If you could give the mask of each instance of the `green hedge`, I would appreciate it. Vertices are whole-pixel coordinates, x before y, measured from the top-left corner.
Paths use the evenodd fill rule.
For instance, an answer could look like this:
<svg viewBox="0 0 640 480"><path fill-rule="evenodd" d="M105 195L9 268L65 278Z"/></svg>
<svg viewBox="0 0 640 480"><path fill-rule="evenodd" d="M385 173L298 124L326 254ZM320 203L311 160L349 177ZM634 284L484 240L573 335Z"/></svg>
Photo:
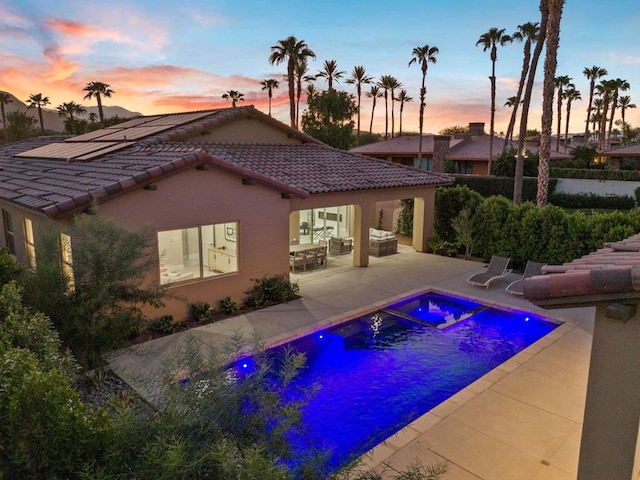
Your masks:
<svg viewBox="0 0 640 480"><path fill-rule="evenodd" d="M564 193L554 193L549 196L549 203L561 207L579 209L601 209L624 210L629 210L635 208L635 201L633 197L626 195L610 195L602 196L591 193L570 194Z"/></svg>
<svg viewBox="0 0 640 480"><path fill-rule="evenodd" d="M513 185L514 179L510 177L476 176L477 175L454 175L456 181L456 185L465 185L469 188L479 193L486 198L495 195L500 195L509 199L513 199ZM537 192L537 178L523 177L522 197L523 201L535 201ZM549 194L554 193L557 182L556 178L550 178L549 185Z"/></svg>
<svg viewBox="0 0 640 480"><path fill-rule="evenodd" d="M549 172L551 177L556 178L592 179L599 180L640 181L640 171L632 170L620 170L598 169L582 169L560 168L550 168Z"/></svg>

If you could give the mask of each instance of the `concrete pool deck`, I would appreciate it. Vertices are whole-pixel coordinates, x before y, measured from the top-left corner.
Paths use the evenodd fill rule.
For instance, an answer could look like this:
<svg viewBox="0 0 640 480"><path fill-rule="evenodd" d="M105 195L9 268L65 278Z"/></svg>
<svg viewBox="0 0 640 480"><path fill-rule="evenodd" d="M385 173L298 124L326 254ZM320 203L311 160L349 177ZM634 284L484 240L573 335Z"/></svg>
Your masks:
<svg viewBox="0 0 640 480"><path fill-rule="evenodd" d="M484 271L480 263L413 252L409 247L399 246L399 254L373 259L367 268L352 268L350 256L329 257L328 268L291 276L299 283L301 298L292 302L253 312L113 352L109 357L112 369L143 394L147 393L137 379L145 378L160 370L176 348L191 338L204 345L221 346L239 331L246 335L257 335L268 345L277 344L369 311L410 294L432 289L476 299L488 304L533 312L564 323L560 327L422 416L375 448L364 458L364 467L379 470L389 465L400 470L419 459L424 465L447 461L448 473L442 478L454 480L567 480L576 478L594 315L594 308L542 310L522 298L508 294L504 288L519 275L513 274L493 283L488 290L465 283L470 274Z"/></svg>

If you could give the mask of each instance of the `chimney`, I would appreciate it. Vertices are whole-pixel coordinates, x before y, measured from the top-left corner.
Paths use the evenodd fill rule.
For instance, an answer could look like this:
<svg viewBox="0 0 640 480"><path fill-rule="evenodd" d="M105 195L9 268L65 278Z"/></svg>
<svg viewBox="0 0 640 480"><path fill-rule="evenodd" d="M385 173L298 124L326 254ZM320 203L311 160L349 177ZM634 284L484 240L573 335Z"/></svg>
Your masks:
<svg viewBox="0 0 640 480"><path fill-rule="evenodd" d="M434 135L433 162L432 171L436 173L443 173L443 169L444 161L449 152L450 140L450 135Z"/></svg>
<svg viewBox="0 0 640 480"><path fill-rule="evenodd" d="M480 136L485 135L484 128L485 123L483 122L470 122L469 125L469 131L470 135L475 136Z"/></svg>

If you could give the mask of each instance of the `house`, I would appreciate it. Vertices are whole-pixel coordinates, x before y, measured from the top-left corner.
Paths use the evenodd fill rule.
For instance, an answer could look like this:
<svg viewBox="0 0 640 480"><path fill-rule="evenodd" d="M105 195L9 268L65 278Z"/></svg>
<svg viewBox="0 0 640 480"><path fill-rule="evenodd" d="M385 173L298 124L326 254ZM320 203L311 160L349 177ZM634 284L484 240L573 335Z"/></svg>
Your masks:
<svg viewBox="0 0 640 480"><path fill-rule="evenodd" d="M602 249L563 265L549 265L542 268L547 274L526 279L523 285L524 298L541 307L554 309L595 306L595 320L578 470L578 480L593 480L605 478L613 480L636 478L640 475L640 434L639 430L640 408L640 305L640 235L635 235L622 241L607 243Z"/></svg>
<svg viewBox="0 0 640 480"><path fill-rule="evenodd" d="M600 157L605 157L609 160L607 162L610 168L615 169L630 168L636 170L640 170L640 143L633 143L628 145L607 150L600 153Z"/></svg>
<svg viewBox="0 0 640 480"><path fill-rule="evenodd" d="M256 278L289 273L290 244L325 241L331 235L353 238L353 266L366 267L369 260L369 228L375 225L378 202L409 198L415 199L413 248L423 252L433 227L435 187L452 184L453 178L334 149L261 113L251 106L142 117L76 137L38 137L0 147L0 206L3 218L3 231L0 241L22 263L36 267L38 242L49 222L68 226L75 215L92 214L94 202L99 205L99 213L134 231L144 225L156 232L155 265L147 280L167 285L179 300L171 300L159 314L172 314L177 319L187 317L190 303L203 302L215 303L226 296L240 302ZM61 262L72 271L72 251L63 251ZM61 237L61 244L72 250L73 238Z"/></svg>
<svg viewBox="0 0 640 480"><path fill-rule="evenodd" d="M399 137L353 148L351 152L357 153L406 165L410 165L426 171L442 171L442 165L445 159L452 160L456 166L456 173L461 174L487 175L491 138L484 131L484 123L469 123L469 132L450 135L422 135L422 160L418 160L419 143L420 137L416 135ZM501 153L505 145L505 139L501 137L493 137L493 153L494 157ZM570 155L561 152L551 151L551 160L562 160L571 159ZM518 144L514 140L507 143L507 149L518 149ZM527 149L534 153L538 150L537 146L527 144Z"/></svg>

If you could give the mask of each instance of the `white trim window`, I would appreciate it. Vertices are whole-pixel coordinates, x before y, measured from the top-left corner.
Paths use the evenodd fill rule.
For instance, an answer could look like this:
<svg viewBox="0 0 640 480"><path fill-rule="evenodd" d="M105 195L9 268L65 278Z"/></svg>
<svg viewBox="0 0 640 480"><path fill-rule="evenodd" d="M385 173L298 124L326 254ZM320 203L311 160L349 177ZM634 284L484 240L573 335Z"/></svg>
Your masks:
<svg viewBox="0 0 640 480"><path fill-rule="evenodd" d="M238 222L212 224L181 229L161 231L157 234L158 242L160 283L163 285L208 278L225 274L238 272Z"/></svg>

